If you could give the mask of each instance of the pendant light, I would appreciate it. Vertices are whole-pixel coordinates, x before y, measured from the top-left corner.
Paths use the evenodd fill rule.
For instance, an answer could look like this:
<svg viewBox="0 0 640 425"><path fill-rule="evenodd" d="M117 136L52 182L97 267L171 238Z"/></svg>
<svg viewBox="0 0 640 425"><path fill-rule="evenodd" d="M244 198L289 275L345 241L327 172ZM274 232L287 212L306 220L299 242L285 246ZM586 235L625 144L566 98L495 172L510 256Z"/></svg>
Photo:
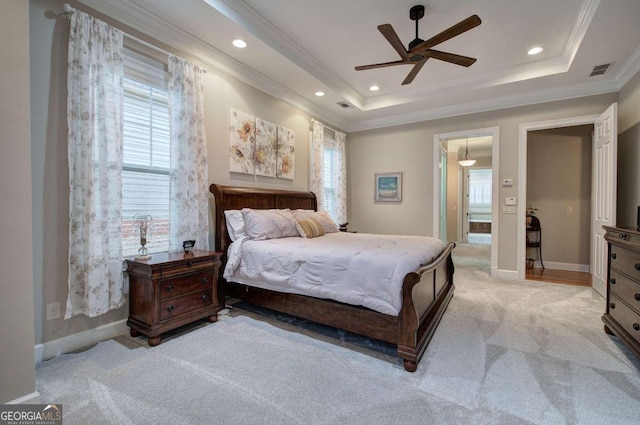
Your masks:
<svg viewBox="0 0 640 425"><path fill-rule="evenodd" d="M469 154L468 147L468 137L466 140L466 147L465 154L463 159L458 161L458 162L461 166L466 167L474 165L476 162L476 160L471 158Z"/></svg>

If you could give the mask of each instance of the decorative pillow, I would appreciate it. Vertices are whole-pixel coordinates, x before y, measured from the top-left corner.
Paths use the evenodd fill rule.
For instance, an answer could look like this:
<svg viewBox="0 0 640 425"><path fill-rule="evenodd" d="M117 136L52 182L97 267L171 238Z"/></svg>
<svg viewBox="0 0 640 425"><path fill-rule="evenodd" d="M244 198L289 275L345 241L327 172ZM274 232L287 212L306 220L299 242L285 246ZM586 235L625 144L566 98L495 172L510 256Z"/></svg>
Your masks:
<svg viewBox="0 0 640 425"><path fill-rule="evenodd" d="M245 208L242 211L244 221L246 234L252 239L257 240L274 239L288 237L299 237L294 217L290 210L286 209L257 210Z"/></svg>
<svg viewBox="0 0 640 425"><path fill-rule="evenodd" d="M224 210L226 224L227 228L231 241L234 241L242 237L247 236L245 229L245 225L242 210Z"/></svg>
<svg viewBox="0 0 640 425"><path fill-rule="evenodd" d="M309 218L313 218L317 220L322 226L324 233L334 233L339 232L338 226L335 224L327 212L323 211L304 210L300 209L294 211L293 214L296 220L308 220Z"/></svg>
<svg viewBox="0 0 640 425"><path fill-rule="evenodd" d="M324 235L325 234L321 224L315 218L310 218L306 220L296 220L296 227L301 237L306 238L312 238Z"/></svg>

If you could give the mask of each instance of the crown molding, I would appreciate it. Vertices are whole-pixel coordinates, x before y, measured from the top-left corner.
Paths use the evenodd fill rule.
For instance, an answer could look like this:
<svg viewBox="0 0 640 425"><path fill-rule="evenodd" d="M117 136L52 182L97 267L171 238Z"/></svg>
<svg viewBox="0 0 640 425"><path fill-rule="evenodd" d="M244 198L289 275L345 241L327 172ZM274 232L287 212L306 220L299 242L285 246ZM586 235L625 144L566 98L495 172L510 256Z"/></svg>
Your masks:
<svg viewBox="0 0 640 425"><path fill-rule="evenodd" d="M564 86L560 88L522 93L479 101L434 108L407 114L400 114L374 119L351 122L347 127L347 132L363 131L392 126L409 124L419 122L465 115L503 109L537 104L583 97L618 92L618 83L614 79L596 83L587 83L571 86Z"/></svg>
<svg viewBox="0 0 640 425"><path fill-rule="evenodd" d="M615 78L618 83L618 90L621 90L640 70L640 47L639 45L631 55L627 61L623 64L615 75Z"/></svg>
<svg viewBox="0 0 640 425"><path fill-rule="evenodd" d="M278 83L222 52L209 44L166 21L144 8L130 1L114 0L80 0L81 3L166 45L183 55L190 57L222 73L245 83L306 112L335 126L344 129L348 125L346 120L324 109L288 88Z"/></svg>
<svg viewBox="0 0 640 425"><path fill-rule="evenodd" d="M324 64L318 60L253 9L241 0L203 0L222 14L247 30L309 74L315 77L328 87L335 91L346 100L359 109L363 108L365 99L363 95L352 87Z"/></svg>

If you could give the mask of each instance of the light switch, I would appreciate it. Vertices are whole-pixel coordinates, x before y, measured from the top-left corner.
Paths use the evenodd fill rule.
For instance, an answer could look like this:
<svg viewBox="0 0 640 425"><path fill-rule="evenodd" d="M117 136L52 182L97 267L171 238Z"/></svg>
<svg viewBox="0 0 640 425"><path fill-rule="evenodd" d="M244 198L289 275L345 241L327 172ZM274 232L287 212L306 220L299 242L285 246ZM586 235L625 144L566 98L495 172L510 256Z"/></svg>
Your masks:
<svg viewBox="0 0 640 425"><path fill-rule="evenodd" d="M503 206L503 213L506 214L516 214L516 207L514 206Z"/></svg>
<svg viewBox="0 0 640 425"><path fill-rule="evenodd" d="M515 197L506 197L505 200L505 205L517 205L517 201Z"/></svg>
<svg viewBox="0 0 640 425"><path fill-rule="evenodd" d="M513 179L509 178L505 178L507 179L503 179L503 186L512 186L513 184Z"/></svg>

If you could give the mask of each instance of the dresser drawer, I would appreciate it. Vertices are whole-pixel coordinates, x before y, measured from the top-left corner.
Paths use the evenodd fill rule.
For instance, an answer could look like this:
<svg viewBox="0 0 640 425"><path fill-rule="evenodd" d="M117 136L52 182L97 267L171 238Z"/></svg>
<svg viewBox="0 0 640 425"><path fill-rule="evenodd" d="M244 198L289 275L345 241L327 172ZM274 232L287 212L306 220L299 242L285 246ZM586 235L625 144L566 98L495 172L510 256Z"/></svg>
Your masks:
<svg viewBox="0 0 640 425"><path fill-rule="evenodd" d="M640 315L629 307L615 295L611 294L608 308L609 314L636 342L640 342Z"/></svg>
<svg viewBox="0 0 640 425"><path fill-rule="evenodd" d="M634 252L617 245L611 244L611 260L610 258L611 267L627 275L632 278L640 281L640 255Z"/></svg>
<svg viewBox="0 0 640 425"><path fill-rule="evenodd" d="M161 302L160 307L160 320L163 321L179 315L185 313L213 304L213 292L211 288L204 290L185 295L181 297Z"/></svg>
<svg viewBox="0 0 640 425"><path fill-rule="evenodd" d="M175 297L195 291L211 288L213 283L213 274L210 269L207 271L197 272L173 278L160 280L159 282L160 288L160 299L163 300L169 298Z"/></svg>
<svg viewBox="0 0 640 425"><path fill-rule="evenodd" d="M634 281L629 279L615 270L611 270L610 282L610 289L611 293L616 295L616 296L624 301L640 314L640 284Z"/></svg>

